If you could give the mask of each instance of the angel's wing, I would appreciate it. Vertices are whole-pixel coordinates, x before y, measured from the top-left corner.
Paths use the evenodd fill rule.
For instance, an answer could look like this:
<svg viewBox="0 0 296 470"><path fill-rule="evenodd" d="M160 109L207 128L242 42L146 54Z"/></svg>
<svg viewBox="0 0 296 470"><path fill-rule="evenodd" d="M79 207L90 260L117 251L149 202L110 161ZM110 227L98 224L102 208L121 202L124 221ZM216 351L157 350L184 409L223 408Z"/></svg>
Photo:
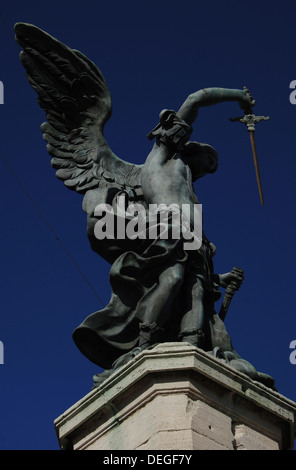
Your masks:
<svg viewBox="0 0 296 470"><path fill-rule="evenodd" d="M140 186L140 174L142 166L129 163L117 157L111 150L103 135L104 125L111 115L112 109L111 96L103 76L95 64L80 52L72 49L33 25L18 22L15 26L16 40L23 49L20 55L21 60L26 70L28 80L37 93L40 106L46 113L47 121L41 127L44 138L47 142L47 150L52 157L52 166L57 170L56 175L69 188L83 194L88 190L99 186L101 180L115 183L124 188L141 192Z"/></svg>

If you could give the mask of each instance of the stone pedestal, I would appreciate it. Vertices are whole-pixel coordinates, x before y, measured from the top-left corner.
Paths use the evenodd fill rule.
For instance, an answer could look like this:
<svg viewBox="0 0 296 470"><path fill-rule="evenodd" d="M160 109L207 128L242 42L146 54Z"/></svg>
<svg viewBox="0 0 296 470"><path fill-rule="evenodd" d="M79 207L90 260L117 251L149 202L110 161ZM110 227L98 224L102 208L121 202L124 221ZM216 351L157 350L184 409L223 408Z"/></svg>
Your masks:
<svg viewBox="0 0 296 470"><path fill-rule="evenodd" d="M270 450L293 449L295 430L296 404L278 393L238 372L221 360L215 358L209 354L186 343L163 343L150 350L144 351L110 377L97 389L93 390L54 421L60 447L77 450L256 450Z"/></svg>

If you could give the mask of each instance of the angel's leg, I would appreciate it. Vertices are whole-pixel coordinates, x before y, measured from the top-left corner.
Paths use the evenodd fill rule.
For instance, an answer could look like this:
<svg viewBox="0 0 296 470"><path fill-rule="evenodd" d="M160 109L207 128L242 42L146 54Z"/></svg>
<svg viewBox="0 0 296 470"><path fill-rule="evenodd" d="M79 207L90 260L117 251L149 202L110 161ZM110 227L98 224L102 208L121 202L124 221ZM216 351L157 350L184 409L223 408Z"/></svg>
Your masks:
<svg viewBox="0 0 296 470"><path fill-rule="evenodd" d="M205 339L204 330L205 323L204 304L204 289L201 280L195 277L186 281L186 298L189 303L188 309L182 318L180 325L180 330L179 337L185 342L189 342L195 346L202 347L204 344Z"/></svg>
<svg viewBox="0 0 296 470"><path fill-rule="evenodd" d="M165 269L160 275L158 284L154 286L142 300L144 309L143 320L140 324L139 345L143 350L156 342L160 332L171 313L173 304L182 284L184 275L184 265L177 262L176 264Z"/></svg>

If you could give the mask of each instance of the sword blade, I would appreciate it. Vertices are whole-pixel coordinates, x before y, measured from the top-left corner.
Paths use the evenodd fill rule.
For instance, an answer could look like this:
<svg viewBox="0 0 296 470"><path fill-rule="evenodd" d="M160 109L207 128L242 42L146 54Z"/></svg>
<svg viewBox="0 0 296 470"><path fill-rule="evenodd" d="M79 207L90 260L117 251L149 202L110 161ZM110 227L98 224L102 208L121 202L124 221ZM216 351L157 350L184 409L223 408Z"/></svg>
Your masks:
<svg viewBox="0 0 296 470"><path fill-rule="evenodd" d="M249 130L251 144L254 162L256 175L257 182L260 198L262 206L264 206L264 202L262 188L261 180L260 176L258 160L256 148L254 133L255 132L251 130L250 132Z"/></svg>

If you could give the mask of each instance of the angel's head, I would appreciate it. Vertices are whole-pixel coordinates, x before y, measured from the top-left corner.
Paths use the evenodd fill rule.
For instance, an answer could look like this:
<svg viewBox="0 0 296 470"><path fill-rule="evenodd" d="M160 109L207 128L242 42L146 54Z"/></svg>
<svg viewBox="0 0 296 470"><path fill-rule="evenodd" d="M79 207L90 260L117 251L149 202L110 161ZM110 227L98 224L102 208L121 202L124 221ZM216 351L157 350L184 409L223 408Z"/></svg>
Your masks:
<svg viewBox="0 0 296 470"><path fill-rule="evenodd" d="M190 141L185 144L181 152L182 159L188 165L191 170L193 182L209 173L213 173L217 170L218 166L218 154L214 148L207 144L202 144L194 141Z"/></svg>

